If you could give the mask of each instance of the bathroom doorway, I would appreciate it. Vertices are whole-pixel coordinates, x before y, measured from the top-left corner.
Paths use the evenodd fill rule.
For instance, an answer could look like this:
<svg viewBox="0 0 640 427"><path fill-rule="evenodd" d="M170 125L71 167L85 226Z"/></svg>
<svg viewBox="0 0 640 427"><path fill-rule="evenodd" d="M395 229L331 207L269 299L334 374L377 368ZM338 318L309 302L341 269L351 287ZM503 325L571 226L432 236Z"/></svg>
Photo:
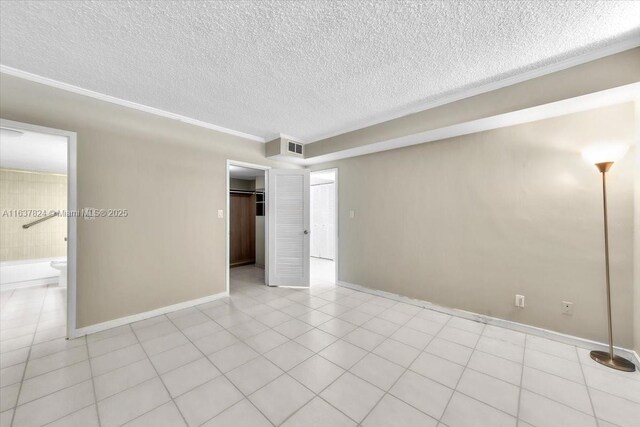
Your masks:
<svg viewBox="0 0 640 427"><path fill-rule="evenodd" d="M24 306L21 313L15 312L16 321L31 325L29 315L36 319L33 344L60 338L74 338L76 329L75 287L76 283L76 218L77 214L76 195L76 133L6 120L0 121L0 184L2 188L0 199L0 290L4 301L21 300Z"/></svg>

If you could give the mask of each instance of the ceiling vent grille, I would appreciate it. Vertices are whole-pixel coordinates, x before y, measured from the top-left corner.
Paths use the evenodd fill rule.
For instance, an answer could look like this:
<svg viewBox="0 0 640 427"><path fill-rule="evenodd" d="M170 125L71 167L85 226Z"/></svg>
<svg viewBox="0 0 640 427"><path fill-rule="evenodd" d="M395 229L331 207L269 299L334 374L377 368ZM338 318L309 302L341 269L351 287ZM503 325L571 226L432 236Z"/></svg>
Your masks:
<svg viewBox="0 0 640 427"><path fill-rule="evenodd" d="M288 144L288 151L292 153L302 155L303 153L303 146L302 144L291 141L289 141Z"/></svg>

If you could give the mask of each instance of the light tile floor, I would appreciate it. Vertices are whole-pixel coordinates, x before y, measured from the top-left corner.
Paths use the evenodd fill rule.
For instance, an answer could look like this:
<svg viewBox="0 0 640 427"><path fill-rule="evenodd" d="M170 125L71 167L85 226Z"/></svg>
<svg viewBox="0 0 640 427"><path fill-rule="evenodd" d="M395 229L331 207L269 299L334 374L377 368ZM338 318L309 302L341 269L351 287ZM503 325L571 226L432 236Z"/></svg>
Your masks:
<svg viewBox="0 0 640 427"><path fill-rule="evenodd" d="M322 258L310 257L310 281L312 286L335 285L335 265L334 261Z"/></svg>
<svg viewBox="0 0 640 427"><path fill-rule="evenodd" d="M232 297L70 341L62 339L64 324L64 291L54 286L2 292L0 426L9 426L210 426L441 426L636 427L640 425L640 373L628 374L608 370L591 361L586 350L492 326L488 326L349 289L324 285L305 290L262 287L263 270L250 267L232 269Z"/></svg>

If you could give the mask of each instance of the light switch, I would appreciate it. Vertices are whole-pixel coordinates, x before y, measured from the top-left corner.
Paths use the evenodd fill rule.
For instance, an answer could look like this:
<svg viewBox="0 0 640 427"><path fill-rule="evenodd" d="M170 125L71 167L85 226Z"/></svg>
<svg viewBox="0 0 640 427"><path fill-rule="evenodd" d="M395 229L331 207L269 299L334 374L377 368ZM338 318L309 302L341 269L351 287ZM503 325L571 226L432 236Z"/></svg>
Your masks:
<svg viewBox="0 0 640 427"><path fill-rule="evenodd" d="M220 209L217 211L217 215L219 219L222 219L223 217L223 211L224 210Z"/></svg>
<svg viewBox="0 0 640 427"><path fill-rule="evenodd" d="M349 213L349 218L352 219L354 218L355 214L354 210L350 210Z"/></svg>

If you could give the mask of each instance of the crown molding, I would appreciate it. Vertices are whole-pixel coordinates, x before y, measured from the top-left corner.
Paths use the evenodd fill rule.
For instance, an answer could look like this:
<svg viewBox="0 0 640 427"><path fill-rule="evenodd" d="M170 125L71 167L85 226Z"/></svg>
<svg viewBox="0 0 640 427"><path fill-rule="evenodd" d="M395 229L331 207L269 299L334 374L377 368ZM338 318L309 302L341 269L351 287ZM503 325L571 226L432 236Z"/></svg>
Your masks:
<svg viewBox="0 0 640 427"><path fill-rule="evenodd" d="M628 37L604 47L592 50L583 54L532 70L514 75L500 80L475 87L459 90L434 100L426 100L402 109L390 114L381 114L369 119L360 121L356 124L346 126L310 139L295 138L284 134L279 135L303 144L316 142L402 117L509 86L596 60L640 46L640 32L636 31ZM93 91L15 68L0 64L0 73L6 74L41 84L111 103L208 129L250 140L265 143L274 138L267 138L234 130L189 117Z"/></svg>
<svg viewBox="0 0 640 427"><path fill-rule="evenodd" d="M25 71L4 65L0 64L0 73L9 75L37 83L74 93L118 105L137 110L189 124L223 133L258 142L265 143L265 138L223 127L210 123L145 105L129 101L62 82Z"/></svg>
<svg viewBox="0 0 640 427"><path fill-rule="evenodd" d="M433 108L492 91L573 67L632 49L640 46L640 32L634 31L630 36L607 46L591 50L591 51L522 73L517 73L509 77L478 86L456 90L437 99L423 101L401 109L391 114L381 114L369 119L362 120L353 125L343 127L333 131L311 138L309 142L314 143L346 133L362 129Z"/></svg>

